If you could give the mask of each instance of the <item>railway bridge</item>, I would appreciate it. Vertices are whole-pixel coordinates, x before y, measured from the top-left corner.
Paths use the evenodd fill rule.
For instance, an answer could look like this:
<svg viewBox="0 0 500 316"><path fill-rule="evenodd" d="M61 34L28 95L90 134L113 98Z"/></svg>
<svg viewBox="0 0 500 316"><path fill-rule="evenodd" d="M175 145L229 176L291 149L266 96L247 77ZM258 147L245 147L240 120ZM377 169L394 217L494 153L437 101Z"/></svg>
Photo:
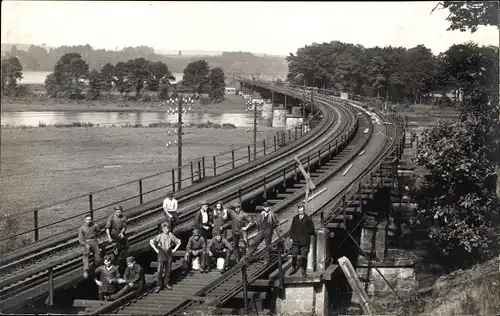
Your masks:
<svg viewBox="0 0 500 316"><path fill-rule="evenodd" d="M325 90L313 96L303 93L302 87L273 85L265 82L239 78L243 89L258 92L265 97L270 95L273 103L284 101L285 109L307 99L314 104L304 123L285 129L266 142L252 156L250 146L244 148L240 158L233 150L226 159L202 159L187 166L191 172L187 179L175 179L173 170L170 184L145 189L142 180L138 183L139 193L97 208L93 204L95 193L89 194L90 211L96 223L102 224L112 206L134 200L123 210L129 219L128 238L131 246L129 251L146 270L147 290L139 296L129 294L113 302L97 301L97 290L93 281L82 279L81 250L76 241L76 222L73 229L40 237L40 229L55 226L68 219L59 219L41 227L36 221L35 228L26 232L36 237L22 247L4 255L0 260L0 311L4 313L45 313L155 315L188 315L203 311L212 314L231 314L256 311L260 314L302 311L327 316L330 307L350 300L348 285L339 264L338 258L347 257L357 269L367 288L373 285L370 273L373 269L358 264L387 256L387 219L397 182L397 167L404 148L404 121L397 112L368 112L355 102L341 99ZM202 196L212 204L218 201L229 203L239 201L250 215L257 215L266 200L278 215L284 235L276 236L270 246L260 245L253 261L246 257L223 274L215 272L204 274L194 272L184 276L180 272L183 249L174 254L172 291L153 292L156 257L149 247L149 239L158 233L163 217L161 203L167 190L175 190L177 182L187 180L189 185L176 192L181 212L180 221L173 232L185 242L192 231L194 213L199 209ZM286 242L297 205L307 201L307 211L314 219L317 235L311 242L308 276L287 275L291 265L289 249ZM306 181L298 166L297 159L304 166L316 187L306 198L305 191ZM265 263L262 256L270 248L272 252L271 260ZM102 241L103 251L109 251L111 246ZM250 241L256 236L256 231L249 231Z"/></svg>

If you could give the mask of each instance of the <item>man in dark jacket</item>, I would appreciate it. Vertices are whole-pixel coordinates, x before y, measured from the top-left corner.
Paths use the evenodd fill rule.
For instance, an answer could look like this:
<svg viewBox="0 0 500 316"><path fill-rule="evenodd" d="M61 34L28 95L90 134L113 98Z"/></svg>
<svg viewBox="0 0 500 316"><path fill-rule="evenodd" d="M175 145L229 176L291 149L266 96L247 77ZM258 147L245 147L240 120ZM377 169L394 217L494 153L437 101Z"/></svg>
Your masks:
<svg viewBox="0 0 500 316"><path fill-rule="evenodd" d="M112 258L109 256L104 256L104 265L98 267L95 271L95 278L94 280L98 287L98 294L99 300L103 301L105 296L109 296L115 294L117 291L117 284L116 280L120 278L120 275L117 267L112 265Z"/></svg>
<svg viewBox="0 0 500 316"><path fill-rule="evenodd" d="M213 211L208 207L208 203L206 201L202 201L202 205L200 210L196 212L194 219L195 228L197 228L201 236L204 237L205 241L211 238L211 236L213 225Z"/></svg>
<svg viewBox="0 0 500 316"><path fill-rule="evenodd" d="M126 216L122 212L122 206L118 206L114 208L115 213L109 216L106 224L105 229L109 242L112 243L113 241L116 243L115 248L113 252L116 257L123 258L125 257L125 254L128 248L128 241L126 236L127 220Z"/></svg>
<svg viewBox="0 0 500 316"><path fill-rule="evenodd" d="M109 297L105 296L105 299L112 301L117 299L125 295L130 292L135 291L139 295L142 291L144 287L145 283L145 276L142 267L136 263L134 257L127 257L126 261L127 267L125 271L122 279L118 279L117 283L126 285L117 293Z"/></svg>
<svg viewBox="0 0 500 316"><path fill-rule="evenodd" d="M294 274L298 271L299 267L297 264L297 257L299 257L299 264L302 269L302 274L304 277L307 276L306 270L307 266L307 259L310 247L311 236L315 235L314 223L309 215L305 214L305 208L303 204L298 207L298 214L293 217L291 226L290 231L290 237L292 241L292 270L289 274Z"/></svg>
<svg viewBox="0 0 500 316"><path fill-rule="evenodd" d="M192 261L195 257L199 257L200 265L200 272L205 274L205 258L206 242L204 238L200 234L198 229L193 229L193 235L189 239L187 243L185 256L184 261L184 274L191 270L191 265Z"/></svg>
<svg viewBox="0 0 500 316"><path fill-rule="evenodd" d="M212 219L213 223L212 236L216 236L218 234L225 238L226 236L226 232L223 228L226 222L228 217L227 213L228 213L227 209L225 209L221 201L218 201L215 208L213 211Z"/></svg>
<svg viewBox="0 0 500 316"><path fill-rule="evenodd" d="M221 234L216 233L212 239L208 242L207 249L208 258L207 266L207 270L210 271L212 267L216 262L217 258L224 258L224 265L221 271L222 275L227 269L227 268L232 250L232 245L227 241L228 240L220 235Z"/></svg>
<svg viewBox="0 0 500 316"><path fill-rule="evenodd" d="M255 251L262 241L265 239L266 247L272 243L272 240L274 229L278 228L279 222L277 215L271 210L269 205L266 201L263 204L263 211L261 212L259 220L256 222L258 226L258 233L253 242L250 246L248 250L248 256L252 256ZM270 258L271 249L267 249L269 250L265 253L265 261L268 262ZM278 234L282 235L281 228L278 230Z"/></svg>
<svg viewBox="0 0 500 316"><path fill-rule="evenodd" d="M241 207L239 203L235 203L229 210L227 214L229 222L221 226L223 231L231 226L234 249L234 253L237 261L240 257L239 246L240 238L243 240L245 247L248 251L249 246L248 241L247 230L245 229L248 225L253 223L253 220L248 214L241 210Z"/></svg>

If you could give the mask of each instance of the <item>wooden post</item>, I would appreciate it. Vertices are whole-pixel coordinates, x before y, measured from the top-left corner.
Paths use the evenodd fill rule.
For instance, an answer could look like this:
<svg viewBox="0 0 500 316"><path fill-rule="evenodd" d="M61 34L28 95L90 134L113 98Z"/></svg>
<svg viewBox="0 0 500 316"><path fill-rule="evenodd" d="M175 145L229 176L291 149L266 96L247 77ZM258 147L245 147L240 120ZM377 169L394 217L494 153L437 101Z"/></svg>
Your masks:
<svg viewBox="0 0 500 316"><path fill-rule="evenodd" d="M92 194L89 194L89 208L91 219L94 220L93 215L93 199Z"/></svg>
<svg viewBox="0 0 500 316"><path fill-rule="evenodd" d="M266 143L264 139L263 141L263 149L264 147L263 151L264 157L266 154Z"/></svg>
<svg viewBox="0 0 500 316"><path fill-rule="evenodd" d="M172 182L172 190L174 193L176 188L175 183L175 170L173 169L171 170Z"/></svg>
<svg viewBox="0 0 500 316"><path fill-rule="evenodd" d="M244 305L244 315L248 315L248 297L247 288L248 286L247 281L246 264L247 263L243 264L241 268L242 280L243 293Z"/></svg>
<svg viewBox="0 0 500 316"><path fill-rule="evenodd" d="M263 191L264 189L263 198L266 199L267 199L267 189L266 178L264 175L263 180Z"/></svg>
<svg viewBox="0 0 500 316"><path fill-rule="evenodd" d="M278 250L278 262L279 280L279 286L280 290L283 290L284 288L284 276L282 258L282 247L281 242L278 242L277 246Z"/></svg>
<svg viewBox="0 0 500 316"><path fill-rule="evenodd" d="M205 156L203 156L202 159L202 164L203 174L203 178L207 177L206 176L205 169Z"/></svg>
<svg viewBox="0 0 500 316"><path fill-rule="evenodd" d="M143 183L141 178L139 181L139 196L140 204L143 204Z"/></svg>
<svg viewBox="0 0 500 316"><path fill-rule="evenodd" d="M199 159L197 164L198 166L198 179L200 182L202 178L201 171L201 162Z"/></svg>
<svg viewBox="0 0 500 316"><path fill-rule="evenodd" d="M248 162L252 161L251 160L251 153L250 144L248 147Z"/></svg>
<svg viewBox="0 0 500 316"><path fill-rule="evenodd" d="M232 155L232 169L235 169L235 154L233 149L231 153Z"/></svg>
<svg viewBox="0 0 500 316"><path fill-rule="evenodd" d="M194 170L193 163L191 160L190 164L191 178L191 183L194 183Z"/></svg>
<svg viewBox="0 0 500 316"><path fill-rule="evenodd" d="M216 168L217 170L216 163L216 156L213 156L213 166L214 178L216 175Z"/></svg>
<svg viewBox="0 0 500 316"><path fill-rule="evenodd" d="M49 293L48 300L48 304L49 306L53 306L54 302L54 288L53 271L53 267L49 267L48 272L48 282L49 287L48 291Z"/></svg>
<svg viewBox="0 0 500 316"><path fill-rule="evenodd" d="M39 239L38 219L39 219L38 215L38 211L36 208L33 212L34 218L34 237L35 241L38 241Z"/></svg>
<svg viewBox="0 0 500 316"><path fill-rule="evenodd" d="M277 149L276 134L273 138L274 146L274 151L278 150Z"/></svg>

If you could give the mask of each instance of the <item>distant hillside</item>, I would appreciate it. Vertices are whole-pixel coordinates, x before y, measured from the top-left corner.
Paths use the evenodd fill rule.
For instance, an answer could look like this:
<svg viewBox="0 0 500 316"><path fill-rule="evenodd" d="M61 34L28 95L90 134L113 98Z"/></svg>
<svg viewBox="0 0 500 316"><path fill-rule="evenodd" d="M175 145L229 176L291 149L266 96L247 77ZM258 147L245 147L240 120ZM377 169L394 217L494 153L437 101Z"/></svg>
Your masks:
<svg viewBox="0 0 500 316"><path fill-rule="evenodd" d="M162 50L155 51L152 47L143 46L135 47L127 47L118 51L99 49L94 49L89 45L52 47L20 44L2 43L2 58L7 55L12 55L19 58L25 70L38 71L52 71L54 66L63 54L73 52L80 53L84 59L88 62L91 69L101 69L104 64L109 63L116 64L117 62L142 57L154 61L161 61L167 64L171 71L181 73L190 62L200 59L205 59L213 67L221 67L227 75L236 74L263 74L269 76L284 76L288 71L288 64L284 57L261 54L253 54L249 52L227 52L205 51L184 51Z"/></svg>

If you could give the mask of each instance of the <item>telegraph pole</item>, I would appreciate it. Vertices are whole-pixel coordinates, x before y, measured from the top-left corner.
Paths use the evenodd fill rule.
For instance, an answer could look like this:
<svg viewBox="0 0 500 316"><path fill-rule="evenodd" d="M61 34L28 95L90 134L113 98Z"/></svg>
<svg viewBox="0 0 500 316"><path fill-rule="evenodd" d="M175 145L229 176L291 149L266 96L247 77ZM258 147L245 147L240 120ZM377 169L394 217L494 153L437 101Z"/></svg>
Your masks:
<svg viewBox="0 0 500 316"><path fill-rule="evenodd" d="M177 137L177 144L178 148L177 161L178 168L177 173L178 190L182 189L182 139L183 131L182 124L183 126L182 116L183 110L186 114L188 110L191 111L191 108L187 109L188 108L183 108L183 104L187 104L191 105L195 102L190 98L181 97L174 99L170 98L166 103L172 105L177 105L178 118ZM174 112L176 111L172 110Z"/></svg>
<svg viewBox="0 0 500 316"><path fill-rule="evenodd" d="M254 137L253 146L253 152L254 160L256 159L257 133L257 108L256 103L253 102L253 85L252 88L252 104L254 112L253 132L253 139Z"/></svg>
<svg viewBox="0 0 500 316"><path fill-rule="evenodd" d="M182 118L182 101L183 97L179 98L178 107L178 190L181 190L182 176L182 123L183 125Z"/></svg>
<svg viewBox="0 0 500 316"><path fill-rule="evenodd" d="M302 132L305 133L305 124L306 120L305 116L305 112L306 94L306 82L304 78L303 94L302 105Z"/></svg>

